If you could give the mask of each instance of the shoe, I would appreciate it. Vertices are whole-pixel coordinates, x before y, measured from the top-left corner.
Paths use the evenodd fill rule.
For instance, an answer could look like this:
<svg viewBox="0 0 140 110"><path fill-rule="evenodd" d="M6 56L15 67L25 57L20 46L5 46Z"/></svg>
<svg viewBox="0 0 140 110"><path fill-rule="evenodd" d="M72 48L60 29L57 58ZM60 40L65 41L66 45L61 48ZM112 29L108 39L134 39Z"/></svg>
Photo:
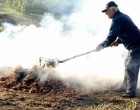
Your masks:
<svg viewBox="0 0 140 110"><path fill-rule="evenodd" d="M124 98L135 98L136 96L137 95L127 93L121 96Z"/></svg>

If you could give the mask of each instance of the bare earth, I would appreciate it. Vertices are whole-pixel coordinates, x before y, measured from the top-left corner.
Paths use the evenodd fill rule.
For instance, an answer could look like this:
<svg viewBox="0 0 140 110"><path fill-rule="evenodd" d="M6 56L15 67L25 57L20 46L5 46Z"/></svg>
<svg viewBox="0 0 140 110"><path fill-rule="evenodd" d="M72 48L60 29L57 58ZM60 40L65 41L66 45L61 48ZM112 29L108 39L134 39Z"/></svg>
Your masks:
<svg viewBox="0 0 140 110"><path fill-rule="evenodd" d="M138 93L137 98L131 99L125 99L120 96L123 94L109 90L107 91L99 91L87 93L85 92L78 92L73 89L74 88L69 88L62 84L61 81L48 81L45 86L49 88L47 88L41 89L41 84L39 88L37 86L35 87L39 89L32 89L34 88L33 86L35 85L27 86L22 86L17 85L13 82L11 77L3 77L5 78L1 78L0 87L0 110L139 110L140 108L140 93Z"/></svg>

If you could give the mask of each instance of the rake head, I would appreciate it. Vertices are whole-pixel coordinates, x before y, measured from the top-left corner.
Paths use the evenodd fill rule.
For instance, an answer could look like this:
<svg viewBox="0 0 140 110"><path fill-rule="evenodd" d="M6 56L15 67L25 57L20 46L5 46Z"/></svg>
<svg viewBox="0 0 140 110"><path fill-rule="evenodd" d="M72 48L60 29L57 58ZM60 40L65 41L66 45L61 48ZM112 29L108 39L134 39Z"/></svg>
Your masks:
<svg viewBox="0 0 140 110"><path fill-rule="evenodd" d="M55 68L58 64L59 66L59 60L57 59L52 59L41 57L39 59L40 67L41 65L44 69L44 67Z"/></svg>

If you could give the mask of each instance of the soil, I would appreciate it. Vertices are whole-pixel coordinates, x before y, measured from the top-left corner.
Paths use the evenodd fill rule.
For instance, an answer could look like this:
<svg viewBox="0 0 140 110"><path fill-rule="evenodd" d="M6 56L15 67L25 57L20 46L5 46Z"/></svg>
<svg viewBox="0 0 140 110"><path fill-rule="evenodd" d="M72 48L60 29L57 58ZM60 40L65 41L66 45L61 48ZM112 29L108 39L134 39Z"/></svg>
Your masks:
<svg viewBox="0 0 140 110"><path fill-rule="evenodd" d="M122 93L120 93L113 91L109 90L103 91L92 91L87 93L87 92L82 91L82 92L74 90L75 89L65 86L60 80L54 79L49 80L45 83L46 87L47 88L41 88L45 85L41 84L34 86L35 82L34 82L29 85L17 84L13 78L15 77L11 76L7 76L5 77L1 77L0 84L0 110L139 110L140 108L140 95L139 91L138 94L136 98L131 99L123 98L121 97Z"/></svg>

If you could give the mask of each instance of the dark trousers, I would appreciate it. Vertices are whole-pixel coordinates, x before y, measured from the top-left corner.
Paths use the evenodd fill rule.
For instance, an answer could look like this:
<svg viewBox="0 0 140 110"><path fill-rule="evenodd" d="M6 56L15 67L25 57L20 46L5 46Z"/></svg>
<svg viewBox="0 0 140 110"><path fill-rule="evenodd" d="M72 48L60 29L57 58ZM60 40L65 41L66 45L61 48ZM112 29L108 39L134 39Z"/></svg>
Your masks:
<svg viewBox="0 0 140 110"><path fill-rule="evenodd" d="M140 48L137 48L137 49L129 51L128 55L125 61L125 74L123 83L123 87L127 88L126 89L126 93L133 94L131 95L136 95L137 86L138 78L139 71L140 65Z"/></svg>

